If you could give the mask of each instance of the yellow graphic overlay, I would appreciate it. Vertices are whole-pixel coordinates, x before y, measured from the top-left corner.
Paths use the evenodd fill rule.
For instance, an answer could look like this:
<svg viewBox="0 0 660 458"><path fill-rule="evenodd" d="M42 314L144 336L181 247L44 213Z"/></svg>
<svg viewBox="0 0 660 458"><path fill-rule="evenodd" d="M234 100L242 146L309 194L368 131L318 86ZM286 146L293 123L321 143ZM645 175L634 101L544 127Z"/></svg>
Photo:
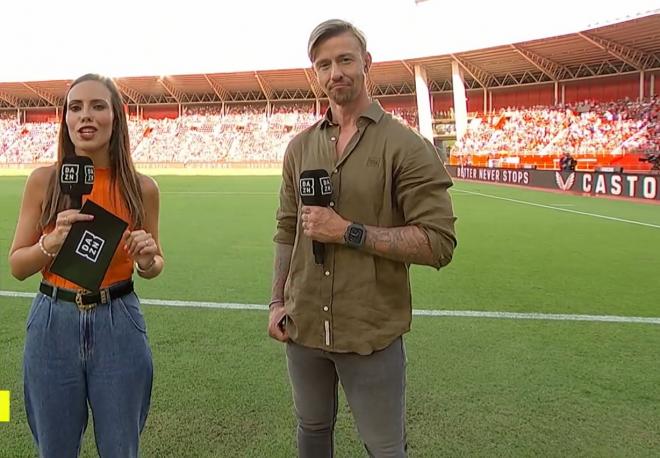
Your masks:
<svg viewBox="0 0 660 458"><path fill-rule="evenodd" d="M10 391L4 391L0 390L0 422L10 422Z"/></svg>

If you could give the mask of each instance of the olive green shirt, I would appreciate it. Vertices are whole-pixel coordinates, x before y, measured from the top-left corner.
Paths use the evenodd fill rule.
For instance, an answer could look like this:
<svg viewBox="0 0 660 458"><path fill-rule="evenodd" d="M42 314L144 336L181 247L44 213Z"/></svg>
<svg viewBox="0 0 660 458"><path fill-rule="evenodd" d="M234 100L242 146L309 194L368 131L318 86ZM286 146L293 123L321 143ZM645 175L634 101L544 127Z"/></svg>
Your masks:
<svg viewBox="0 0 660 458"><path fill-rule="evenodd" d="M275 243L294 245L284 295L285 307L288 318L287 330L291 340L301 345L333 352L352 352L368 354L386 347L394 340L410 329L412 310L408 265L339 244L326 244L324 265L315 264L311 239L303 234L298 178L304 170L324 169L329 172L333 188L331 206L343 219L367 225L382 227L418 226L428 235L436 269L447 265L451 260L456 241L452 205L448 189L453 183L430 142L386 113L378 102L373 102L357 121L358 131L349 142L341 158L336 160L336 143L339 137L339 127L331 122L330 109L323 119L299 134L291 141L285 153Z"/></svg>

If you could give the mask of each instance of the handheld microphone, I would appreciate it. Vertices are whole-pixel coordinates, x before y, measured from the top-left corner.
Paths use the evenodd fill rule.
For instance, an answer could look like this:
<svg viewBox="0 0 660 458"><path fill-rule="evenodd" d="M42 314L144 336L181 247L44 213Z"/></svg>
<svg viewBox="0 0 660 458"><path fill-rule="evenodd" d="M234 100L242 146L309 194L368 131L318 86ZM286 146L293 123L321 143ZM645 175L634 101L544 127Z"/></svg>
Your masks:
<svg viewBox="0 0 660 458"><path fill-rule="evenodd" d="M326 207L330 204L332 196L332 183L329 175L327 171L322 169L304 170L300 176L299 187L302 203L306 206L317 206ZM323 264L325 252L325 245L317 241L313 241L313 251L316 264Z"/></svg>
<svg viewBox="0 0 660 458"><path fill-rule="evenodd" d="M61 192L66 195L70 196L73 208L80 209L82 206L82 196L90 194L92 192L94 181L94 167L93 162L89 157L77 156L65 156L59 172L59 180Z"/></svg>

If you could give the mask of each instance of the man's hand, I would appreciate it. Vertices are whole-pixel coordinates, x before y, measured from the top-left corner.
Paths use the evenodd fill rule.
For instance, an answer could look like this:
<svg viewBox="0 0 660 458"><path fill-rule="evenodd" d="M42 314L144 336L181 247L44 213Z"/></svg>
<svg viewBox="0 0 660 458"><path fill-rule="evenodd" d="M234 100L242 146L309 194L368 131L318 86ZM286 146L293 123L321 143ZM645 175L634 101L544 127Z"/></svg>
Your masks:
<svg viewBox="0 0 660 458"><path fill-rule="evenodd" d="M289 337L284 326L280 326L280 324L286 315L285 308L283 303L281 303L272 305L269 312L269 316L268 331L270 337L281 342L288 342Z"/></svg>
<svg viewBox="0 0 660 458"><path fill-rule="evenodd" d="M322 243L333 243L344 244L344 234L351 222L345 220L331 208L315 206L302 206L302 225L304 234L312 239Z"/></svg>

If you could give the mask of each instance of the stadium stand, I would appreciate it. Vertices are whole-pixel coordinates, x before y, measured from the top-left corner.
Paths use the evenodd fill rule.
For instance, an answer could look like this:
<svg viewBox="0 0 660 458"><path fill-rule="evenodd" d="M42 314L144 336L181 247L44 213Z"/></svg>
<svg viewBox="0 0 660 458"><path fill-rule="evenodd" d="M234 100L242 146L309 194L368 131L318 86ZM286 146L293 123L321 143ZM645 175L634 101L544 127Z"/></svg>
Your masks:
<svg viewBox="0 0 660 458"><path fill-rule="evenodd" d="M470 122L466 135L454 145L451 153L455 163L463 163L470 160L473 165L517 166L524 162L542 163L549 167L556 167L560 155L567 151L587 168L592 168L596 164L621 162L628 152L633 154L648 150L657 151L660 146L658 135L658 115L660 111L660 100L656 97L643 103L627 99L610 102L585 101L581 103L558 107L512 108L500 110L496 113L474 117ZM512 158L518 159L514 161L506 160Z"/></svg>
<svg viewBox="0 0 660 458"><path fill-rule="evenodd" d="M457 142L451 152L453 160L461 164L469 160L475 165L491 160L490 165L517 166L522 162L541 161L544 156L547 167L555 167L559 156L567 150L585 166L603 156L612 156L611 162L628 154L660 150L658 131L660 99L654 98L647 102L624 100L603 103L591 101L561 107L508 108L489 114L479 114L471 119L467 134ZM178 163L189 165L219 162L235 163L266 162L273 163L281 161L287 144L294 135L314 123L317 117L308 105L279 105L269 116L263 107L247 106L232 106L224 116L218 106L188 108L185 115L175 118L129 120L129 131L134 159L139 163ZM0 164L52 163L56 156L58 123L52 122L20 124L17 120L5 119L0 121ZM416 126L416 112L409 109L395 109L392 114L411 126ZM507 162L506 158L525 159Z"/></svg>
<svg viewBox="0 0 660 458"><path fill-rule="evenodd" d="M450 153L449 164L479 166L557 168L560 156L566 151L577 159L579 171L603 166L620 167L629 170L648 170L652 165L639 159L645 154L660 151L658 80L660 73L660 13L653 11L633 19L566 35L438 56L373 63L368 83L372 96L380 101L385 109L414 129L419 127L416 93L416 68L424 68L430 100L434 141L443 154ZM288 140L317 120L328 104L308 68L248 72L116 78L128 116L132 152L137 163L154 166L165 164L190 167L279 164ZM0 167L26 166L54 162L57 149L56 132L67 81L0 82ZM457 141L453 93L455 66L460 68L468 117L467 133Z"/></svg>

